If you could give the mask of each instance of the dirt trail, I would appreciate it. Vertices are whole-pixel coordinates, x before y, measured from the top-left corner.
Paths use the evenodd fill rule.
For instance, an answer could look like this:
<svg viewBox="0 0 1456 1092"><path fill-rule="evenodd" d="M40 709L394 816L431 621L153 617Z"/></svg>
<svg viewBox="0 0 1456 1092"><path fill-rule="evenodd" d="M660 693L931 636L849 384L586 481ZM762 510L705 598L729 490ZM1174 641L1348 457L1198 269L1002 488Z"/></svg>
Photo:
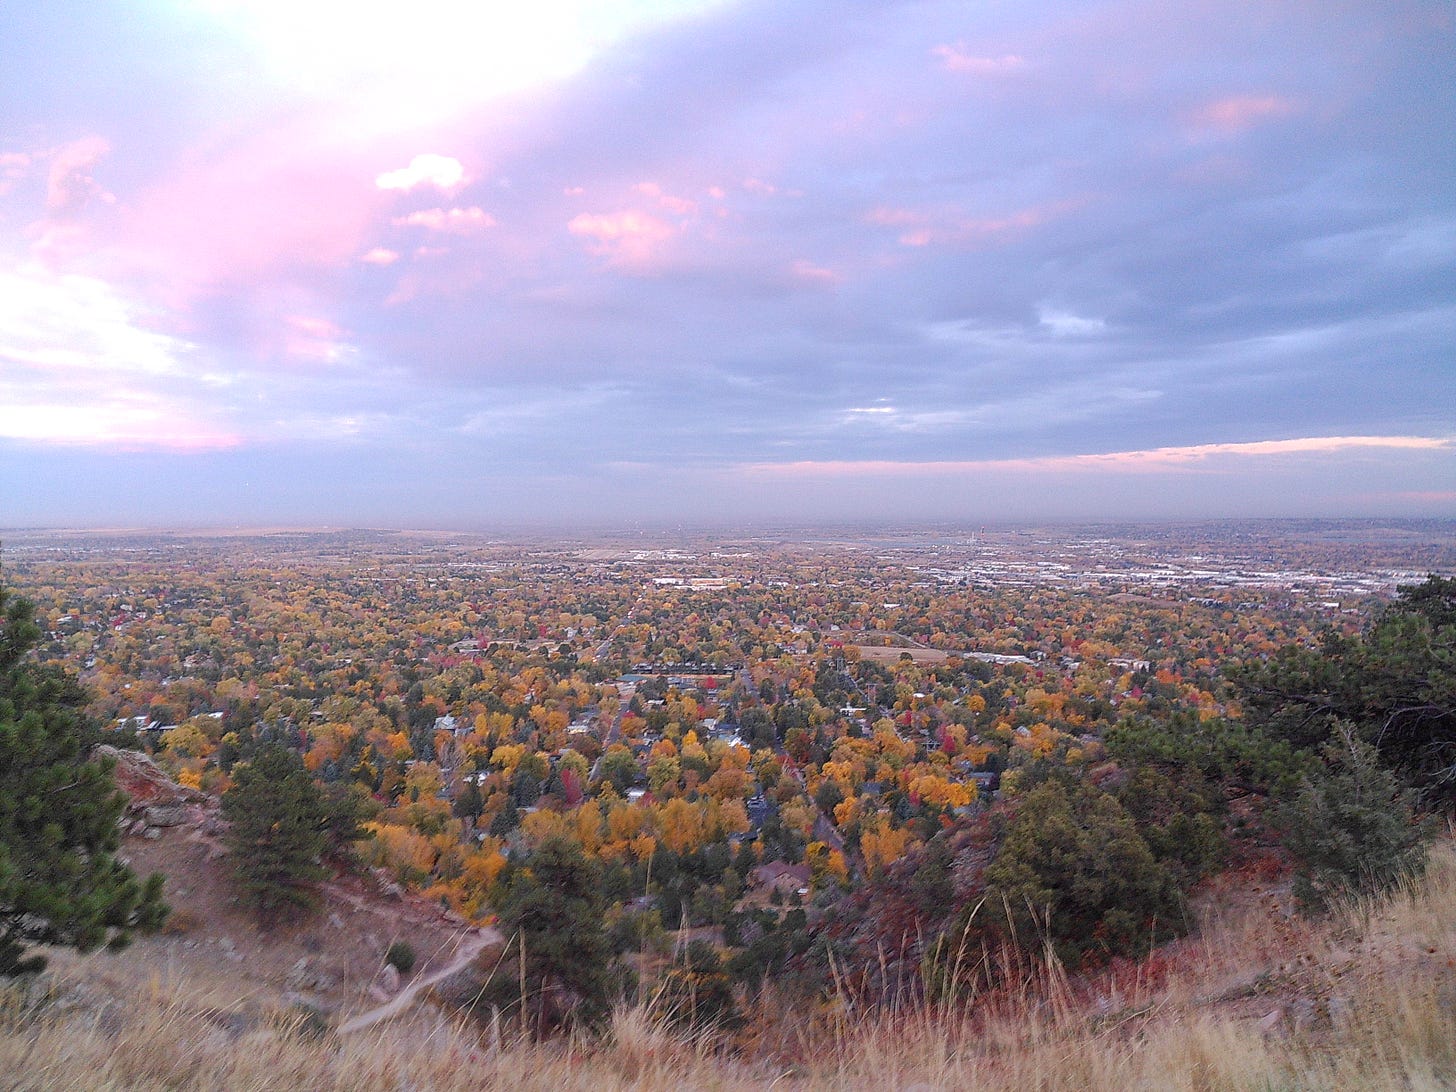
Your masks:
<svg viewBox="0 0 1456 1092"><path fill-rule="evenodd" d="M501 934L494 928L484 927L473 930L470 935L462 939L452 960L441 968L414 979L387 1003L352 1017L337 1028L338 1033L343 1034L358 1031L395 1016L413 1003L421 992L463 970L470 965L485 947L503 942Z"/></svg>

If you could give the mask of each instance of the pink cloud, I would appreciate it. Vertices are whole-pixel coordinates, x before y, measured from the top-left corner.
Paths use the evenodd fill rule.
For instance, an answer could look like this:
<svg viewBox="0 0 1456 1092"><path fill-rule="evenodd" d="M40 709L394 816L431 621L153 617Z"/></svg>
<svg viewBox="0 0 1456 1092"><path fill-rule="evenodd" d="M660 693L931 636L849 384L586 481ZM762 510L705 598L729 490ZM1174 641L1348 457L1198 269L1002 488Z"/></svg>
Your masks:
<svg viewBox="0 0 1456 1092"><path fill-rule="evenodd" d="M970 53L962 42L954 45L938 45L931 50L931 54L939 59L946 70L977 75L1000 75L1024 68L1025 62L1021 56L1009 54L998 57L981 56Z"/></svg>
<svg viewBox="0 0 1456 1092"><path fill-rule="evenodd" d="M29 172L32 162L32 157L26 153L0 153L0 196L6 194L13 188L14 184L25 177Z"/></svg>
<svg viewBox="0 0 1456 1092"><path fill-rule="evenodd" d="M674 235L674 228L648 213L637 210L625 210L604 214L579 214L567 224L570 233L591 240L587 247L594 253L625 264L636 265L649 261L664 243Z"/></svg>
<svg viewBox="0 0 1456 1092"><path fill-rule="evenodd" d="M1456 439L1412 436L1349 436L1345 437L1316 437L1236 443L1222 443L1107 453L989 460L937 461L834 460L752 464L741 468L749 474L790 477L847 477L952 476L991 471L1072 472L1101 471L1119 473L1153 472L1186 469L1214 459L1273 457L1297 455L1328 455L1360 449L1419 451L1456 451Z"/></svg>
<svg viewBox="0 0 1456 1092"><path fill-rule="evenodd" d="M92 170L111 150L110 142L99 136L88 136L61 146L52 152L48 180L46 207L53 214L76 213L94 197L109 203L115 199L93 177Z"/></svg>
<svg viewBox="0 0 1456 1092"><path fill-rule="evenodd" d="M939 209L923 210L889 207L872 209L865 218L869 223L902 229L897 238L903 246L922 247L934 244L959 244L972 243L1036 227L1080 206L1081 202L1065 201L1022 209L1001 216L971 217L954 210Z"/></svg>
<svg viewBox="0 0 1456 1092"><path fill-rule="evenodd" d="M496 226L497 220L480 208L472 206L467 208L436 208L414 212L393 221L396 226L412 226L459 234L466 234Z"/></svg>
<svg viewBox="0 0 1456 1092"><path fill-rule="evenodd" d="M337 145L327 128L328 118L298 119L287 131L272 130L232 146L194 150L172 168L164 180L129 204L111 258L125 275L150 279L161 302L177 307L223 286L236 287L289 276L299 268L352 264L363 250L386 197L363 181L367 151Z"/></svg>
<svg viewBox="0 0 1456 1092"><path fill-rule="evenodd" d="M678 215L692 215L699 208L696 202L686 198L678 197L664 191L661 186L653 182L640 182L633 187L634 191L655 201L661 208Z"/></svg>
<svg viewBox="0 0 1456 1092"><path fill-rule="evenodd" d="M798 259L791 264L791 272L796 279L809 282L827 284L839 283L843 280L842 276L831 269L817 265L805 259Z"/></svg>
<svg viewBox="0 0 1456 1092"><path fill-rule="evenodd" d="M1261 123L1290 115L1296 110L1296 104L1291 100L1277 95L1245 95L1227 97L1205 104L1194 112L1192 120L1197 128L1232 135L1245 131Z"/></svg>
<svg viewBox="0 0 1456 1092"><path fill-rule="evenodd" d="M465 180L463 165L455 158L432 153L423 153L413 157L409 166L379 174L374 182L379 189L409 191L421 185L429 185L444 190L451 189Z"/></svg>
<svg viewBox="0 0 1456 1092"><path fill-rule="evenodd" d="M359 261L368 264L384 266L392 264L398 260L400 256L398 252L384 247L374 247L360 256Z"/></svg>
<svg viewBox="0 0 1456 1092"><path fill-rule="evenodd" d="M336 363L342 359L353 349L345 339L345 331L331 320L314 316L300 315L289 315L284 317L283 324L282 351L290 359L315 363Z"/></svg>

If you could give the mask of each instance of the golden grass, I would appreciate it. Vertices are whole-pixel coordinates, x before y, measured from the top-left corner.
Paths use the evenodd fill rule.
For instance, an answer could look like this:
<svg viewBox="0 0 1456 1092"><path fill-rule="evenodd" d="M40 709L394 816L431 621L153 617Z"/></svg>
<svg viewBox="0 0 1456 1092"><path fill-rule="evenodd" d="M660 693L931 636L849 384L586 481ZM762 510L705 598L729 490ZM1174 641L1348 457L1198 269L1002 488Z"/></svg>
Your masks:
<svg viewBox="0 0 1456 1092"><path fill-rule="evenodd" d="M1175 969L1071 982L1052 964L1030 969L1015 986L962 1003L958 1011L911 1002L890 1013L857 1013L844 997L811 1011L768 992L752 1014L755 1033L732 1050L710 1036L677 1033L650 1003L618 1009L602 1040L524 1041L477 1021L418 1015L355 1035L338 1035L301 1014L227 1015L210 1010L181 985L154 986L141 996L106 998L86 982L60 983L52 1004L28 1007L13 996L0 1015L0 1087L39 1090L355 1090L575 1089L956 1089L1139 1092L1143 1090L1448 1089L1456 1086L1456 851L1447 840L1438 847L1427 876L1382 902L1351 907L1328 922L1309 926L1263 904L1205 926L1200 938L1168 950Z"/></svg>

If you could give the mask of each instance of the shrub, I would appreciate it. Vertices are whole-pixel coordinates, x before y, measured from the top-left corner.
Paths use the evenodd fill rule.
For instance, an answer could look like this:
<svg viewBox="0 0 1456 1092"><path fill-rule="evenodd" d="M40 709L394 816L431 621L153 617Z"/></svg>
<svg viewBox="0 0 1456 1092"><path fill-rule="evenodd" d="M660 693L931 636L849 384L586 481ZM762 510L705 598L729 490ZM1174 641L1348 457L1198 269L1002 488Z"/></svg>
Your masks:
<svg viewBox="0 0 1456 1092"><path fill-rule="evenodd" d="M1273 812L1272 821L1283 832L1286 845L1300 862L1293 889L1301 909L1309 915L1325 911L1338 899L1384 892L1408 876L1417 875L1425 868L1432 831L1431 822L1417 819L1414 808L1417 792L1403 787L1395 774L1381 765L1375 748L1356 737L1353 726L1338 723L1334 729L1337 739L1325 747L1326 766L1309 775L1296 795Z"/></svg>
<svg viewBox="0 0 1456 1092"><path fill-rule="evenodd" d="M413 947L406 941L396 941L389 946L385 958L387 963L393 966L402 974L407 974L414 968L417 957Z"/></svg>

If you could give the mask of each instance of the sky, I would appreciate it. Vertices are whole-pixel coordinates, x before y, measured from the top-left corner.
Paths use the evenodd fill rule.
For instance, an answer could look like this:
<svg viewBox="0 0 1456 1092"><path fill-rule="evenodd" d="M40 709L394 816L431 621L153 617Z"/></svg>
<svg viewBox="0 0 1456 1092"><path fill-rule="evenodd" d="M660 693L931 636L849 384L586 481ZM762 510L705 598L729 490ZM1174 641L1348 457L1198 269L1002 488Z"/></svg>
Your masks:
<svg viewBox="0 0 1456 1092"><path fill-rule="evenodd" d="M0 9L0 526L336 526L428 527L1189 518L1231 516L1456 516L1456 15L1446 0L874 2L799 0L411 0L55 0Z"/></svg>

